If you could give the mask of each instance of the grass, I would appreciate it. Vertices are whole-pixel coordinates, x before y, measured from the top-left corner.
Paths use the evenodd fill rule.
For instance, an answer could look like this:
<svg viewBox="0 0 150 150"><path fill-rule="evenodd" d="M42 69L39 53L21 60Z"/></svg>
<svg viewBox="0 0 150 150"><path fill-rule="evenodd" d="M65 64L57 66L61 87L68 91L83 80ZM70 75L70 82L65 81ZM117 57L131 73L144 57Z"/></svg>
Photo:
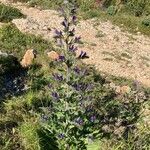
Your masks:
<svg viewBox="0 0 150 150"><path fill-rule="evenodd" d="M39 53L46 51L47 49L51 49L52 48L52 44L50 42L43 40L40 36L36 36L29 34L31 35L27 35L21 32L12 24L8 24L0 28L0 43L1 51L5 52L12 53L19 58L21 58L27 49L31 49L34 48Z"/></svg>
<svg viewBox="0 0 150 150"><path fill-rule="evenodd" d="M10 6L7 6L3 4L0 4L0 22L8 22L12 21L12 20L17 18L21 18L25 17L19 10Z"/></svg>

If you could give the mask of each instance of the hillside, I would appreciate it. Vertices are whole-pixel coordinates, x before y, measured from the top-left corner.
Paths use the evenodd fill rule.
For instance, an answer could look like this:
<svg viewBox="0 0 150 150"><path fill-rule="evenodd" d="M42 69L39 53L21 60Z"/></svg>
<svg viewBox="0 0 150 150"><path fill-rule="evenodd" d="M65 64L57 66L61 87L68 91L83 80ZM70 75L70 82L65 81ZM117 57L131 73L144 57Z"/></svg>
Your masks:
<svg viewBox="0 0 150 150"><path fill-rule="evenodd" d="M0 34L0 102L0 149L5 150L55 150L59 149L66 150L86 149L101 150L123 150L127 149L136 150L148 150L150 141L150 102L150 36L149 11L150 5L148 1L138 1L137 3L133 0L126 1L104 0L90 1L78 0L79 7L77 15L73 1L64 4L60 1L53 2L44 0L22 1L21 2L13 1L1 0L0 9L1 13ZM63 17L57 10L59 5L63 6L68 11L61 10ZM65 12L71 12L69 15Z"/></svg>

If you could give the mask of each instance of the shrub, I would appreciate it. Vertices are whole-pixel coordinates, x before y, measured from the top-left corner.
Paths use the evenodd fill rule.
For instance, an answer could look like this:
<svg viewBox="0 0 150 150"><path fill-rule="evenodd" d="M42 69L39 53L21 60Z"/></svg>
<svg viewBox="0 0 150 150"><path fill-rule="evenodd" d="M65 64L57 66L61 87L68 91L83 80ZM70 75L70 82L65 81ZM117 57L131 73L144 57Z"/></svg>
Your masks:
<svg viewBox="0 0 150 150"><path fill-rule="evenodd" d="M117 7L115 6L110 6L109 8L108 6L107 13L110 15L115 15L117 12Z"/></svg>
<svg viewBox="0 0 150 150"><path fill-rule="evenodd" d="M130 0L127 2L127 6L131 12L133 12L135 16L140 16L144 13L146 5L147 5L148 1L149 0Z"/></svg>
<svg viewBox="0 0 150 150"><path fill-rule="evenodd" d="M150 18L147 18L143 20L142 23L144 25L148 27L150 27Z"/></svg>

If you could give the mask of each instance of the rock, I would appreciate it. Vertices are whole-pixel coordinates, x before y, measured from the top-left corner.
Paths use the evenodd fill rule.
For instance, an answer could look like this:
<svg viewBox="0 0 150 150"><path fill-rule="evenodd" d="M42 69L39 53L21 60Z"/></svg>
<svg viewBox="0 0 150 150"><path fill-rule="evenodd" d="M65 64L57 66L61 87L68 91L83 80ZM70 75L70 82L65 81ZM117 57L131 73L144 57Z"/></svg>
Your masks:
<svg viewBox="0 0 150 150"><path fill-rule="evenodd" d="M108 85L113 89L117 88L116 87L115 83L112 82Z"/></svg>
<svg viewBox="0 0 150 150"><path fill-rule="evenodd" d="M129 94L131 92L131 88L128 86L121 86L123 87L117 86L116 89L116 93L123 94Z"/></svg>
<svg viewBox="0 0 150 150"><path fill-rule="evenodd" d="M20 62L21 66L25 68L31 66L33 62L33 61L36 57L36 51L32 49L29 49L29 51L28 49L23 57L22 61Z"/></svg>
<svg viewBox="0 0 150 150"><path fill-rule="evenodd" d="M48 57L52 60L57 60L59 58L59 54L58 53L54 51L51 51L47 53Z"/></svg>

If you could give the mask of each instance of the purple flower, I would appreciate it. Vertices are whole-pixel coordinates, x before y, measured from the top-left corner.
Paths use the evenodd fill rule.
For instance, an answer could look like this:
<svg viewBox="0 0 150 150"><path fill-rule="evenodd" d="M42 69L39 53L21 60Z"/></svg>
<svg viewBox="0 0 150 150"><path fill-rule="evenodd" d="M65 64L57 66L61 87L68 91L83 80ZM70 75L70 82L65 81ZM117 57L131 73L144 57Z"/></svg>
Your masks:
<svg viewBox="0 0 150 150"><path fill-rule="evenodd" d="M76 67L73 69L75 73L80 74L80 69L77 67Z"/></svg>
<svg viewBox="0 0 150 150"><path fill-rule="evenodd" d="M95 114L94 116L93 114L90 118L91 123L92 122L95 122L96 118Z"/></svg>
<svg viewBox="0 0 150 150"><path fill-rule="evenodd" d="M66 17L62 23L62 25L66 28L67 28L69 24L68 23Z"/></svg>
<svg viewBox="0 0 150 150"><path fill-rule="evenodd" d="M60 133L58 136L58 138L63 139L65 138L65 134L64 133Z"/></svg>
<svg viewBox="0 0 150 150"><path fill-rule="evenodd" d="M56 100L60 99L59 98L59 97L58 93L54 92L52 92L52 97Z"/></svg>
<svg viewBox="0 0 150 150"><path fill-rule="evenodd" d="M65 56L61 55L60 55L58 60L61 61L65 61Z"/></svg>
<svg viewBox="0 0 150 150"><path fill-rule="evenodd" d="M57 34L53 37L56 38L61 38L63 34L62 35L62 31L57 31L59 30L55 29L55 34Z"/></svg>
<svg viewBox="0 0 150 150"><path fill-rule="evenodd" d="M73 16L72 19L73 24L76 24L77 18L76 16Z"/></svg>
<svg viewBox="0 0 150 150"><path fill-rule="evenodd" d="M79 43L81 39L81 36L77 37L76 36L74 42L77 43Z"/></svg>
<svg viewBox="0 0 150 150"><path fill-rule="evenodd" d="M54 79L58 81L63 81L63 76L56 73L54 74L53 75Z"/></svg>
<svg viewBox="0 0 150 150"><path fill-rule="evenodd" d="M73 87L78 91L85 91L86 90L88 85L85 83L77 83L73 84Z"/></svg>
<svg viewBox="0 0 150 150"><path fill-rule="evenodd" d="M78 58L83 59L83 58L87 58L88 57L86 52L81 51L81 52Z"/></svg>
<svg viewBox="0 0 150 150"><path fill-rule="evenodd" d="M82 118L79 117L75 119L75 123L80 124L78 125L83 125L83 121Z"/></svg>
<svg viewBox="0 0 150 150"><path fill-rule="evenodd" d="M80 89L79 84L75 84L77 83L73 84L73 86L78 92Z"/></svg>
<svg viewBox="0 0 150 150"><path fill-rule="evenodd" d="M73 45L70 45L69 48L70 51L75 52L77 49L77 47Z"/></svg>

